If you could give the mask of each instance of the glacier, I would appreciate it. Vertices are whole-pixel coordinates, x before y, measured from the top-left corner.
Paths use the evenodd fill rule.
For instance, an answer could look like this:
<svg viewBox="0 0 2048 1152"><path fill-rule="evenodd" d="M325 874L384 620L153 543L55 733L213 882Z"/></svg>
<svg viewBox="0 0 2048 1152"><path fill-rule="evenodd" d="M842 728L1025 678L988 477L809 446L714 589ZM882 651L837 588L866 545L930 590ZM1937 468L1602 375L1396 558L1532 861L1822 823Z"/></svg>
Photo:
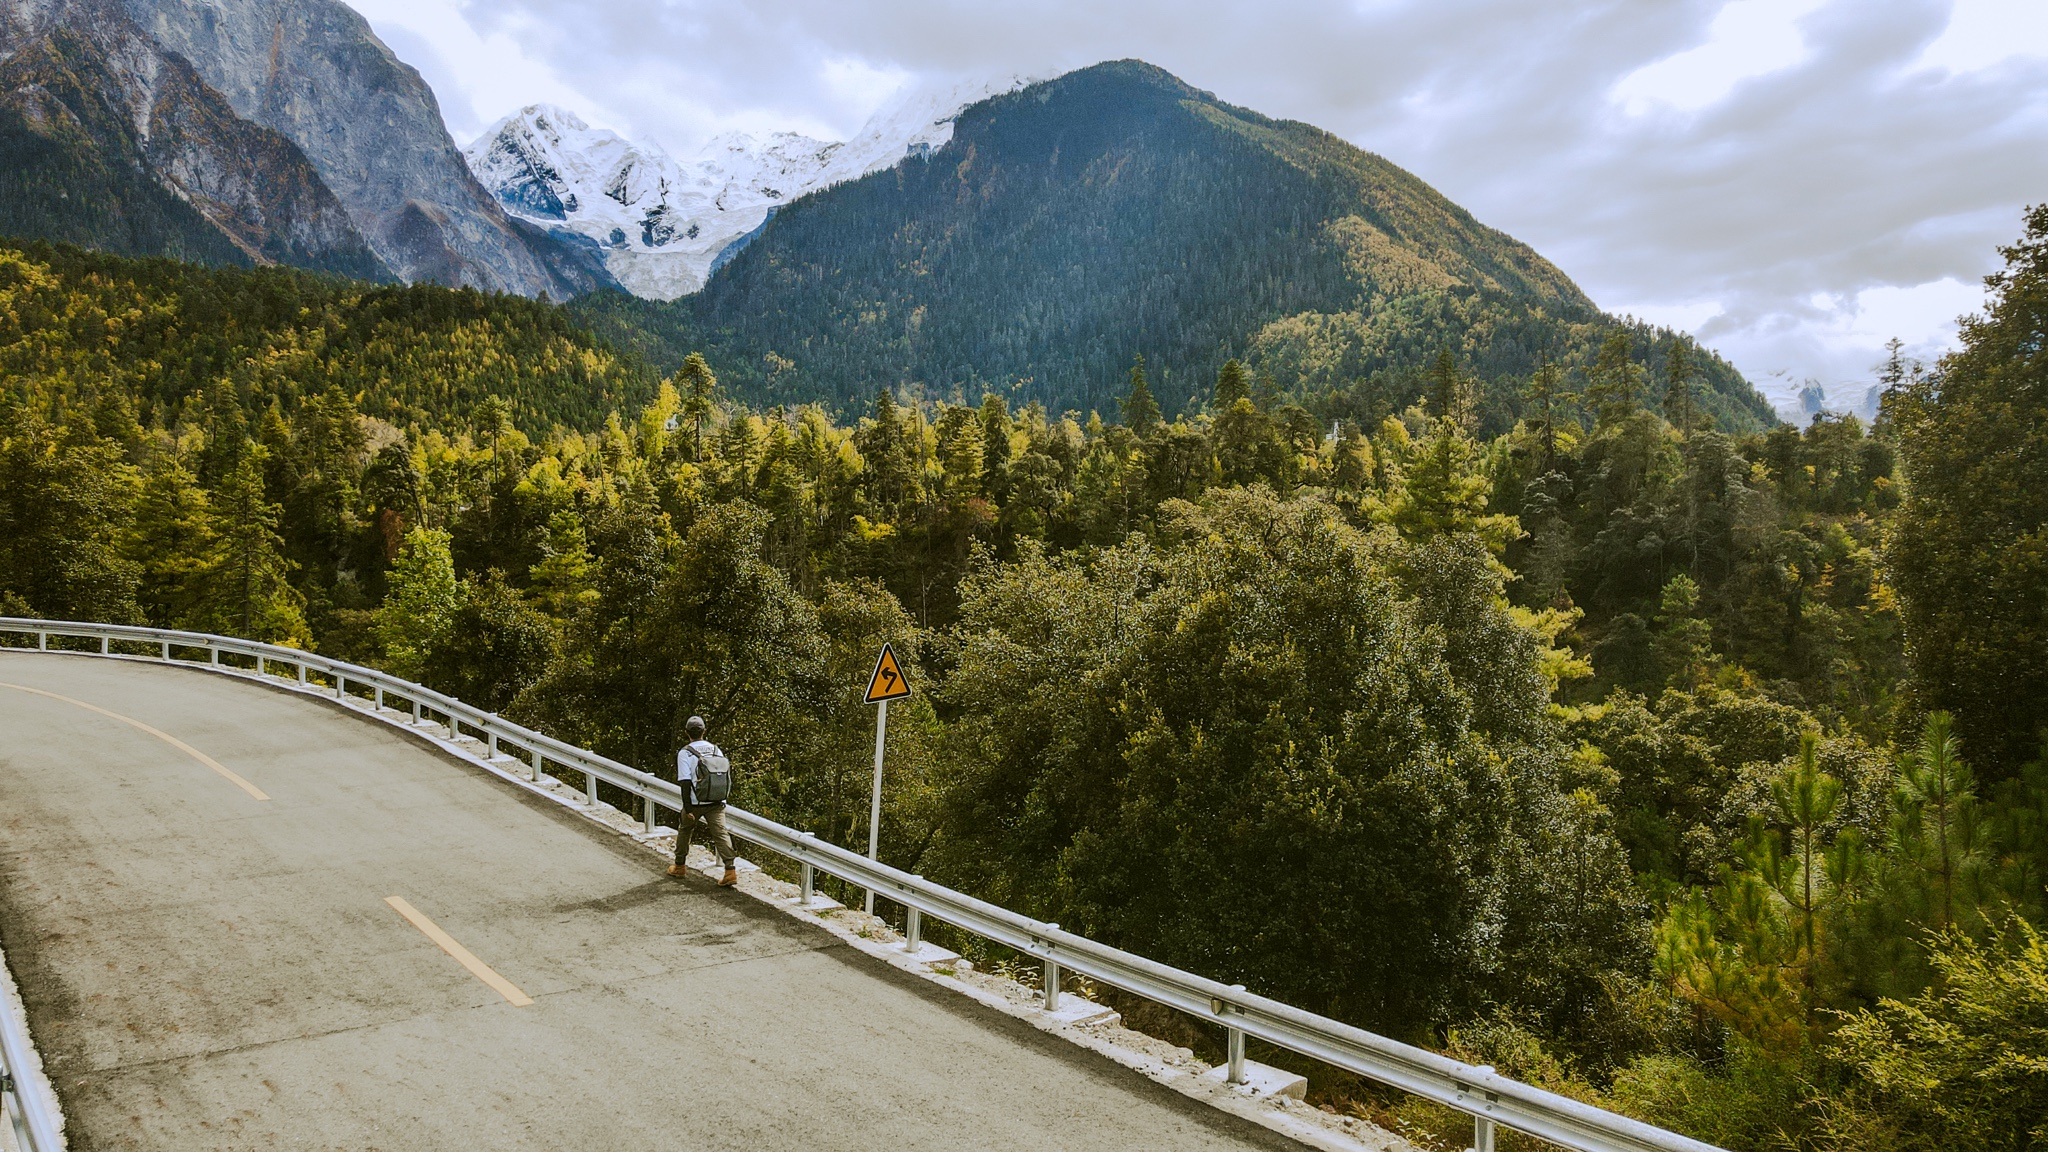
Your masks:
<svg viewBox="0 0 2048 1152"><path fill-rule="evenodd" d="M570 110L547 104L531 104L497 121L462 152L472 172L508 213L551 233L597 243L608 270L626 291L643 298L670 300L698 291L711 274L759 232L776 209L811 192L892 167L908 158L929 155L950 140L957 113L975 102L1025 86L1027 77L913 87L887 103L848 141L823 141L794 132L724 134L706 142L688 162L680 162L655 145L630 141L612 130L591 126Z"/></svg>

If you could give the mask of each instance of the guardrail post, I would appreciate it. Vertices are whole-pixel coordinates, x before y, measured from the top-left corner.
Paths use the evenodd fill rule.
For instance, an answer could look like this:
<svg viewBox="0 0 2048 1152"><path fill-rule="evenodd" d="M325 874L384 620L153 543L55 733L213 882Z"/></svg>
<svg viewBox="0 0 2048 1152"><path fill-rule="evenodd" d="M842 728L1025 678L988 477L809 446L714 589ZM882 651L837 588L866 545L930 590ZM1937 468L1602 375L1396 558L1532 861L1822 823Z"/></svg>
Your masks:
<svg viewBox="0 0 2048 1152"><path fill-rule="evenodd" d="M594 807L598 804L597 787L597 780L595 774L586 767L583 771L585 782L586 799L589 805Z"/></svg>
<svg viewBox="0 0 2048 1152"><path fill-rule="evenodd" d="M1044 1009L1049 1012L1058 1010L1061 993L1061 967L1057 961L1048 956L1044 962L1043 990L1044 994ZM1048 929L1058 929L1058 923L1048 923ZM1050 940L1046 946L1051 947Z"/></svg>
<svg viewBox="0 0 2048 1152"><path fill-rule="evenodd" d="M647 795L643 798L643 826L645 834L651 835L656 827L656 807L654 799L651 795Z"/></svg>
<svg viewBox="0 0 2048 1152"><path fill-rule="evenodd" d="M531 778L533 782L538 783L543 775L543 755L538 749L532 749L531 754Z"/></svg>
<svg viewBox="0 0 2048 1152"><path fill-rule="evenodd" d="M1245 1039L1243 1030L1225 1023L1226 1037L1226 1081L1233 1085L1245 1083ZM1210 1002L1211 1009L1218 1017L1226 1020L1240 1011L1237 1005L1218 997L1213 997ZM1233 992L1245 992L1245 986L1240 984L1231 986Z"/></svg>
<svg viewBox="0 0 2048 1152"><path fill-rule="evenodd" d="M385 709L384 698L384 690L381 685L375 688L374 710L380 712Z"/></svg>
<svg viewBox="0 0 2048 1152"><path fill-rule="evenodd" d="M307 681L307 664L302 660L297 662L297 675L298 683L302 686L306 685Z"/></svg>
<svg viewBox="0 0 2048 1152"><path fill-rule="evenodd" d="M1474 1144L1471 1152L1495 1152L1494 1123L1490 1118L1474 1116L1475 1127Z"/></svg>
<svg viewBox="0 0 2048 1152"><path fill-rule="evenodd" d="M412 723L416 726L422 722L422 706L418 699L412 700Z"/></svg>
<svg viewBox="0 0 2048 1152"><path fill-rule="evenodd" d="M167 662L171 659L171 655L170 651L171 647L170 642L164 641L162 644L162 659Z"/></svg>
<svg viewBox="0 0 2048 1152"><path fill-rule="evenodd" d="M493 762L498 758L499 754L497 733L493 730L486 730L487 760Z"/></svg>
<svg viewBox="0 0 2048 1152"><path fill-rule="evenodd" d="M48 636L47 632L37 631L38 643L38 650L47 650L47 644Z"/></svg>
<svg viewBox="0 0 2048 1152"><path fill-rule="evenodd" d="M345 697L346 691L346 681L344 676L337 672L334 677L335 681L335 688L337 699L341 699Z"/></svg>
<svg viewBox="0 0 2048 1152"><path fill-rule="evenodd" d="M109 654L110 638L103 635L100 639L100 654L105 655Z"/></svg>
<svg viewBox="0 0 2048 1152"><path fill-rule="evenodd" d="M265 657L260 654L256 655L256 671L259 677L267 676L267 662Z"/></svg>
<svg viewBox="0 0 2048 1152"><path fill-rule="evenodd" d="M798 846L801 854L799 858L800 868L800 893L798 903L798 907L809 907L815 888L815 870L807 855L810 845L806 842L815 840L814 834L809 832L800 832Z"/></svg>
<svg viewBox="0 0 2048 1152"><path fill-rule="evenodd" d="M218 666L219 662L219 649L215 646L208 646L209 660L209 664L213 666Z"/></svg>
<svg viewBox="0 0 2048 1152"><path fill-rule="evenodd" d="M907 911L905 938L905 951L912 953L917 952L921 946L921 914L918 908L906 905Z"/></svg>

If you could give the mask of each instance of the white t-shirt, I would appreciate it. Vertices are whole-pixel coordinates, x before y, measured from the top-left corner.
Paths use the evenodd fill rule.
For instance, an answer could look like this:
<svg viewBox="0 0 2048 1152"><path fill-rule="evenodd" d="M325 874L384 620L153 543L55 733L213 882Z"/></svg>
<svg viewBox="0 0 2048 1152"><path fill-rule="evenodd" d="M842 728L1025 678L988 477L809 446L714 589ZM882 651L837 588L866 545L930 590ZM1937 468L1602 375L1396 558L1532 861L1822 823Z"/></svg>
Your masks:
<svg viewBox="0 0 2048 1152"><path fill-rule="evenodd" d="M678 779L682 785L689 800L694 804L694 797L688 797L699 755L706 753L720 756L724 755L720 748L707 740L698 740L686 745L679 751L677 759Z"/></svg>

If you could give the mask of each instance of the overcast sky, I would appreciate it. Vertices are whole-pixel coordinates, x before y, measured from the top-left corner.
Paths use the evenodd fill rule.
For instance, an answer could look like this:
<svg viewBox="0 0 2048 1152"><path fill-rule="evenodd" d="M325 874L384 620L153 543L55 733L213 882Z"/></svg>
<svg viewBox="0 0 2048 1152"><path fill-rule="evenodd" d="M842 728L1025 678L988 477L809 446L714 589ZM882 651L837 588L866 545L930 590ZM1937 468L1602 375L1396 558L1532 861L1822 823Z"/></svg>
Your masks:
<svg viewBox="0 0 2048 1152"><path fill-rule="evenodd" d="M1486 222L1530 244L1561 266L1603 307L1692 330L1772 394L1785 395L1785 382L1815 377L1843 399L1860 394L1888 337L1931 359L1951 341L1954 317L1982 303L1981 277L1999 264L1994 247L2017 238L2023 205L2048 200L2048 0L1124 0L350 0L394 50L432 82L458 144L526 102L549 101L685 158L715 132L793 130L843 140L890 98L913 86L1011 74L1047 76L1109 58L1141 57L1230 102L1324 127L1417 173Z"/></svg>

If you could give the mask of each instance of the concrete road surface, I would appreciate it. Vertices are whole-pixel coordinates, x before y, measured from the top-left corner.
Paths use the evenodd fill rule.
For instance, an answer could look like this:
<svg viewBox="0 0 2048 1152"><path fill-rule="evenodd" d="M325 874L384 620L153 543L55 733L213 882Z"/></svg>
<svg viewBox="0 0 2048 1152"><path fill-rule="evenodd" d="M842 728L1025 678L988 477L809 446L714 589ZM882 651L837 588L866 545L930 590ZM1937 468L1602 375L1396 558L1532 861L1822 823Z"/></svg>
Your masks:
<svg viewBox="0 0 2048 1152"><path fill-rule="evenodd" d="M647 852L381 725L303 697L203 671L97 658L0 651L0 812L0 936L70 1122L73 1149L849 1149L1199 1149L1299 1147L1015 1021L863 957L826 934L701 879L669 880Z"/></svg>

